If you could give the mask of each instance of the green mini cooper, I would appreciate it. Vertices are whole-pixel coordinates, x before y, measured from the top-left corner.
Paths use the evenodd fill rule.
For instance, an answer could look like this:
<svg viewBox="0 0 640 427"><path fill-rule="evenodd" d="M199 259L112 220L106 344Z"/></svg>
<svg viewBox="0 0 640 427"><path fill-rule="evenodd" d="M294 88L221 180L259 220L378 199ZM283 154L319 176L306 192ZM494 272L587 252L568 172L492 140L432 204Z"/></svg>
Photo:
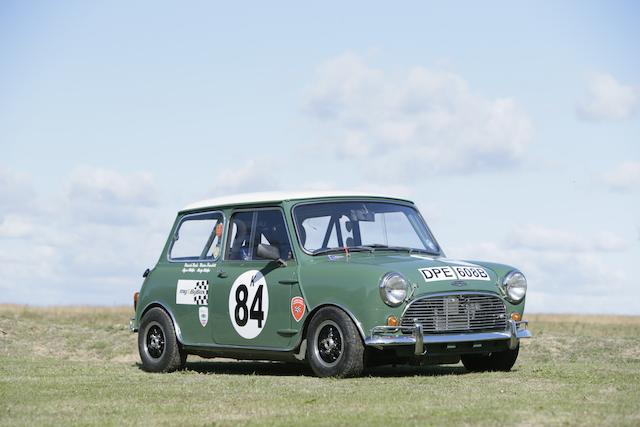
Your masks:
<svg viewBox="0 0 640 427"><path fill-rule="evenodd" d="M138 334L138 347L144 370L167 372L183 368L188 354L213 357L307 362L317 376L359 376L366 366L403 363L454 364L461 361L469 371L510 370L517 359L520 339L530 337L526 321L522 320L527 284L523 273L503 264L447 259L414 204L406 199L350 193L258 193L208 200L190 205L179 212L156 267L145 272L141 291L134 295L135 314L129 327Z"/></svg>

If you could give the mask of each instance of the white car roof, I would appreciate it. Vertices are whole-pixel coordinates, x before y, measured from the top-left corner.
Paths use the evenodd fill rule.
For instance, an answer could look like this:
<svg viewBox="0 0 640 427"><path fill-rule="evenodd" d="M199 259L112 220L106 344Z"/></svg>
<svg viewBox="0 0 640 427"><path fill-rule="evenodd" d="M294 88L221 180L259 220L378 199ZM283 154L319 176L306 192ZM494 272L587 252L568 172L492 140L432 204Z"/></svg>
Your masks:
<svg viewBox="0 0 640 427"><path fill-rule="evenodd" d="M364 193L356 191L314 191L312 192L266 192L248 193L232 195L198 201L184 207L181 211L188 211L220 206L272 202L279 202L287 200L339 197L358 197L387 198L408 201L410 199L379 194Z"/></svg>

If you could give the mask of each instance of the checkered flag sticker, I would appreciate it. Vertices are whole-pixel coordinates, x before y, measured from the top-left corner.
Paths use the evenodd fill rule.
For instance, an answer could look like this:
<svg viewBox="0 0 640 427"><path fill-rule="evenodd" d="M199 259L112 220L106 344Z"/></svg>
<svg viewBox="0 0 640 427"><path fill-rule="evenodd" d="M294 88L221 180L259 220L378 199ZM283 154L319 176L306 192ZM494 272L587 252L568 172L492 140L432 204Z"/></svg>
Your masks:
<svg viewBox="0 0 640 427"><path fill-rule="evenodd" d="M197 281L195 288L194 303L197 305L208 305L208 292L209 284L207 280L202 281Z"/></svg>

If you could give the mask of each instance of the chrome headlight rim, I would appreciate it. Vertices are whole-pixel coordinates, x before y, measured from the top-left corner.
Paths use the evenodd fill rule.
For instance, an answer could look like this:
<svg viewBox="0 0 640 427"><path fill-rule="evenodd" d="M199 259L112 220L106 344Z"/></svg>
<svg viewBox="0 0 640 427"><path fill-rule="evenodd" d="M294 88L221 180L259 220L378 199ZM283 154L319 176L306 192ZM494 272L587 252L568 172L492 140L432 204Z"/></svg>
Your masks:
<svg viewBox="0 0 640 427"><path fill-rule="evenodd" d="M385 304L391 307L398 307L404 303L408 297L410 288L410 285L407 279L400 273L395 271L391 271L384 274L381 278L379 284L379 292L381 298ZM402 288L397 287L392 289L388 286L394 282L391 281L399 279L403 284ZM390 295L392 291L396 291L399 295ZM399 294L403 292L403 295Z"/></svg>
<svg viewBox="0 0 640 427"><path fill-rule="evenodd" d="M512 270L505 276L502 282L502 287L506 297L508 301L517 304L524 300L526 296L527 288L528 287L526 277L521 271L517 270ZM517 293L512 293L517 289L522 291L521 296Z"/></svg>

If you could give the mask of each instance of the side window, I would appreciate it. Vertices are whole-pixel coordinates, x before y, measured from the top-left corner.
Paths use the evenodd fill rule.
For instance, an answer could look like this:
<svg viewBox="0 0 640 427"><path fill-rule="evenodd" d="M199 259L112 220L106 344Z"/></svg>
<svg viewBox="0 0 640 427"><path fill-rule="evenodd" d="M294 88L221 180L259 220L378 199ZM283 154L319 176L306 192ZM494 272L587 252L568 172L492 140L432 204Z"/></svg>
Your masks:
<svg viewBox="0 0 640 427"><path fill-rule="evenodd" d="M293 259L293 256L285 223L281 210L257 210L256 233L254 243L254 259L259 259L256 254L258 244L265 244L277 247L280 252L280 257L285 260Z"/></svg>
<svg viewBox="0 0 640 427"><path fill-rule="evenodd" d="M252 227L253 222L254 212L239 212L232 215L230 223L229 237L228 240L228 248L226 258L230 260L250 260L252 255L251 251L252 249L250 242L251 242Z"/></svg>
<svg viewBox="0 0 640 427"><path fill-rule="evenodd" d="M267 209L248 212L238 212L232 215L230 222L228 245L226 258L229 260L262 260L257 255L257 248L259 244L264 244L274 246L278 248L282 259L292 259L293 257L286 226L282 213L279 209Z"/></svg>
<svg viewBox="0 0 640 427"><path fill-rule="evenodd" d="M218 212L186 216L180 223L177 232L176 230L170 252L170 259L175 261L192 260L214 260L219 257L221 248L223 224L223 215Z"/></svg>

